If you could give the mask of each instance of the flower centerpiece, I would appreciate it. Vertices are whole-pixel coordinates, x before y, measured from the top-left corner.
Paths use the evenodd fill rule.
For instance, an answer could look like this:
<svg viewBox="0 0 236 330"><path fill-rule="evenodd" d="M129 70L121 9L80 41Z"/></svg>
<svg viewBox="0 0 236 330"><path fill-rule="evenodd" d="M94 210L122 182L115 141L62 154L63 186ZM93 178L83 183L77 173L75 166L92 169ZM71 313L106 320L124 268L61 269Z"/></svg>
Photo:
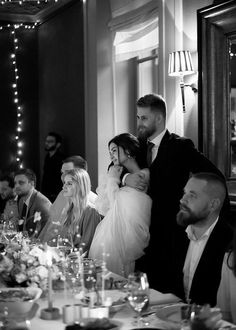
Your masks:
<svg viewBox="0 0 236 330"><path fill-rule="evenodd" d="M49 251L50 251L52 263L51 266L52 279L54 280L63 279L63 275L60 268L61 258L60 251L55 248L49 246L37 245L32 246L27 239L22 238L17 240L17 242L13 242L6 245L5 249L5 253L0 255L0 280L4 286L38 286L44 291L47 287L48 273L47 256Z"/></svg>

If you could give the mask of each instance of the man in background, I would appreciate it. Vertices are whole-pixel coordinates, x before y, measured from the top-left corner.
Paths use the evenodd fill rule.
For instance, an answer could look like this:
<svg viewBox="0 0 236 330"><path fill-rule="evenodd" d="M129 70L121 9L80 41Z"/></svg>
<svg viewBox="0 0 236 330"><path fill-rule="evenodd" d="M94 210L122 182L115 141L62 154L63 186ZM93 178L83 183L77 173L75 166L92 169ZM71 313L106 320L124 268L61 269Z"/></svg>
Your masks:
<svg viewBox="0 0 236 330"><path fill-rule="evenodd" d="M47 136L45 142L45 151L47 151L47 154L45 158L43 171L42 184L41 189L43 194L48 197L52 203L61 189L61 169L62 163L64 156L61 152L60 148L61 148L62 139L60 135L54 132L50 132Z"/></svg>
<svg viewBox="0 0 236 330"><path fill-rule="evenodd" d="M36 183L36 176L34 172L30 169L20 169L15 173L14 182L15 183L14 190L18 197L18 208L19 216L18 227L18 231L27 231L29 236L37 237L40 232L45 225L49 218L49 211L51 204L48 198L41 193L35 189Z"/></svg>

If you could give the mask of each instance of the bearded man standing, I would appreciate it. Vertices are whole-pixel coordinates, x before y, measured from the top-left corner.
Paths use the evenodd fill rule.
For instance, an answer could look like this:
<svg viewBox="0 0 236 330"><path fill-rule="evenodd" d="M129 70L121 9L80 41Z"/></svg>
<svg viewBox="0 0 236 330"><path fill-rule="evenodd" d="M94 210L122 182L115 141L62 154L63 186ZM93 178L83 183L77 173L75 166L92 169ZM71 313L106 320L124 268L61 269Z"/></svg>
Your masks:
<svg viewBox="0 0 236 330"><path fill-rule="evenodd" d="M64 156L60 151L62 140L61 136L58 134L53 132L49 132L47 136L45 142L45 150L48 152L45 158L44 165L42 183L41 189L43 194L48 197L51 202L55 200L62 187L61 178L61 167L63 162Z"/></svg>
<svg viewBox="0 0 236 330"><path fill-rule="evenodd" d="M150 237L150 241L148 246L145 250L145 255L138 260L136 264L136 269L147 273L150 286L155 289L164 293L172 292L172 285L175 270L173 265L175 261L175 241L179 242L185 234L184 230L176 222L176 216L179 210L179 202L183 193L183 190L191 174L199 172L213 172L223 177L222 173L200 152L195 147L191 139L179 136L169 131L166 126L167 118L167 109L165 100L160 95L152 94L148 94L137 100L137 132L143 151L143 167L149 167L150 173L150 180L148 192L153 201L151 214ZM142 182L142 177L137 174L128 174L123 182L127 185L138 189L142 189L146 182Z"/></svg>
<svg viewBox="0 0 236 330"><path fill-rule="evenodd" d="M175 269L179 275L172 280L176 282L176 289L174 293L187 301L201 305L205 304L216 305L217 291L220 283L223 258L226 251L232 238L232 231L223 217L220 213L226 194L226 184L222 178L212 173L197 173L189 179L184 189L184 193L180 203L180 209L177 215L177 224L185 228L186 235L184 240L177 242L175 249L176 253L176 262Z"/></svg>

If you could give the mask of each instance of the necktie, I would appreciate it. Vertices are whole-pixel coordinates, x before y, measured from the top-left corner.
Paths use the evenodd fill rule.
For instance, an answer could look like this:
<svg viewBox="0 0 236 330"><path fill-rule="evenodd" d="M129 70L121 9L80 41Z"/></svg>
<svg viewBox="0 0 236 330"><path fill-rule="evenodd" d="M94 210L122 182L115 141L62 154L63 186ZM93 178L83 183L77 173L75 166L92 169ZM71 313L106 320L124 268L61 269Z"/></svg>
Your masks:
<svg viewBox="0 0 236 330"><path fill-rule="evenodd" d="M148 166L150 166L152 162L152 150L155 145L155 144L149 141L148 140L147 153L147 162Z"/></svg>
<svg viewBox="0 0 236 330"><path fill-rule="evenodd" d="M23 206L21 214L20 220L25 220L26 218L27 211L27 207L26 203L23 203ZM23 231L24 221L23 222L21 221L23 223L19 223L18 227L18 231Z"/></svg>

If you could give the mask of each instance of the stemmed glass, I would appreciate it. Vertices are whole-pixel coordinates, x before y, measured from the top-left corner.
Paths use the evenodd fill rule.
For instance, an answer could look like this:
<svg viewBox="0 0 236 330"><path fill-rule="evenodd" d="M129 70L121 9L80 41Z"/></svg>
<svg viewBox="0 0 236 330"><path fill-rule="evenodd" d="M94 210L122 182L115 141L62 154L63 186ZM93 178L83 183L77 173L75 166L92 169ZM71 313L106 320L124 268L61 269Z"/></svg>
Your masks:
<svg viewBox="0 0 236 330"><path fill-rule="evenodd" d="M135 322L134 320L133 325L139 327L144 324L147 325L142 321L141 312L145 309L146 309L149 303L149 286L146 274L141 272L135 272L137 273L133 273L128 276L128 282L127 287L128 291L128 295L127 297L129 305L137 312L137 316Z"/></svg>
<svg viewBox="0 0 236 330"><path fill-rule="evenodd" d="M2 232L4 237L6 238L9 243L11 243L15 236L16 236L17 232L17 227L15 222L10 220L5 222L4 223L3 228L3 232Z"/></svg>

